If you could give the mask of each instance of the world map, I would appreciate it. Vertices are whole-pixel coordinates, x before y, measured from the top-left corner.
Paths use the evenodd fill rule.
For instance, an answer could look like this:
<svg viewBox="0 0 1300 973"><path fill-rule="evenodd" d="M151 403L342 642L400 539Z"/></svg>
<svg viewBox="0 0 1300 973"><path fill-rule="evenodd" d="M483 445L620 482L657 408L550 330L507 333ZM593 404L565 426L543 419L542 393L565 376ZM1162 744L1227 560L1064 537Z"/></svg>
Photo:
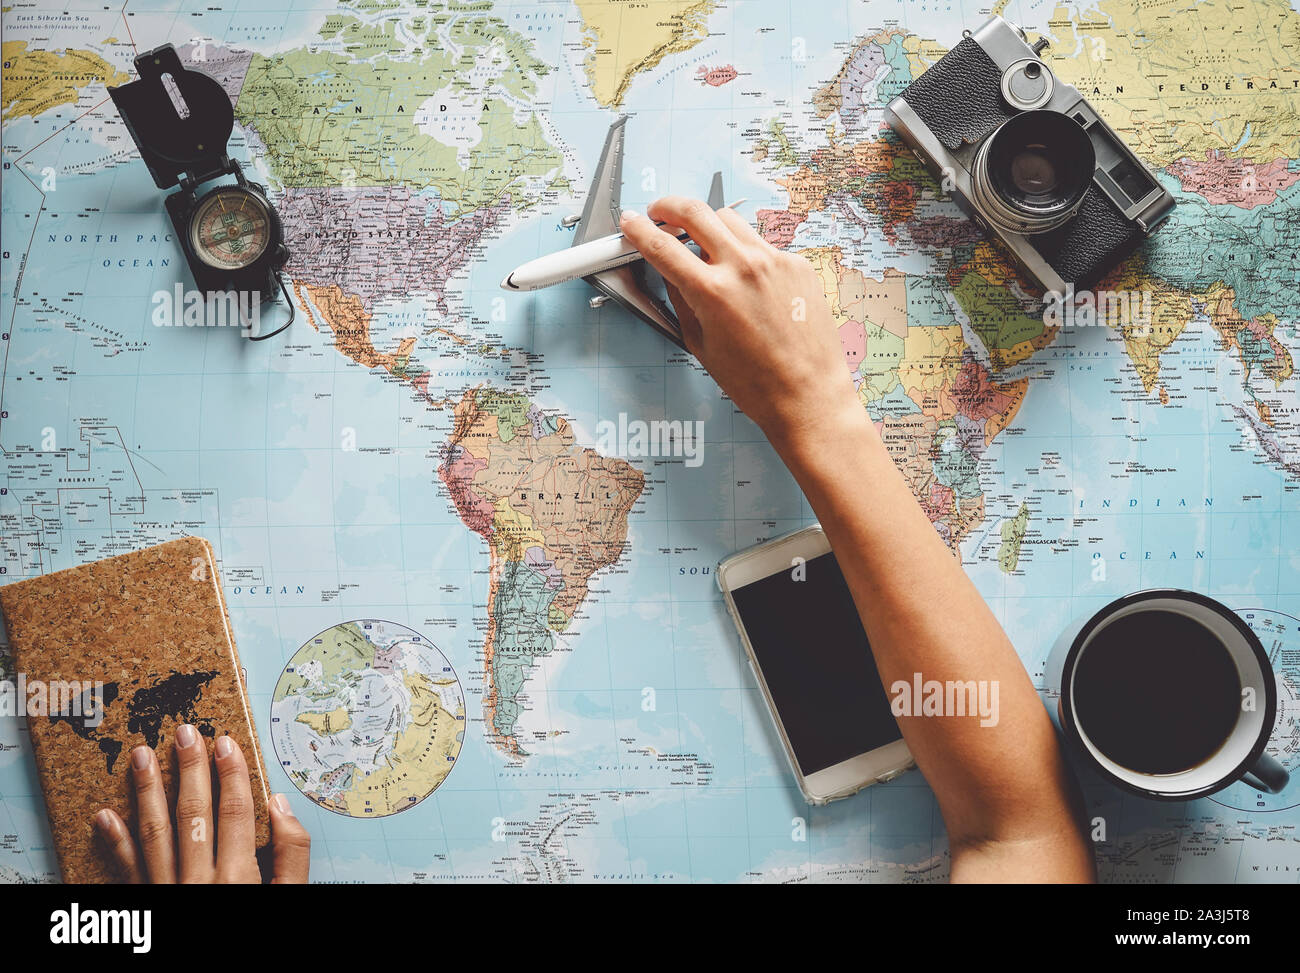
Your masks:
<svg viewBox="0 0 1300 973"><path fill-rule="evenodd" d="M315 881L564 881L935 882L948 877L947 837L930 789L917 771L822 809L803 804L714 582L720 557L813 521L812 511L766 441L693 359L611 304L594 310L581 282L522 298L497 283L524 260L568 245L610 122L629 113L623 203L640 210L663 194L703 195L715 170L767 240L810 261L821 279L859 397L927 515L998 615L1038 685L1057 634L1118 596L1150 586L1197 589L1239 610L1260 635L1278 674L1280 714L1270 752L1300 771L1300 246L1300 13L1289 0L999 1L990 8L872 0L811 15L788 0L652 0L646 3L181 2L173 11L32 0L3 8L0 307L0 584L193 533L213 542L269 770L312 833ZM1075 85L1179 200L1172 219L1097 289L1138 296L1131 316L1102 323L1085 310L1059 321L883 124L883 105L993 11L1024 25L1057 76ZM166 42L229 94L237 120L228 151L267 190L284 223L296 322L282 337L253 345L228 328L156 328L150 297L191 280L161 199L106 91L134 78L134 56ZM1152 804L1082 774L1102 880L1300 882L1300 782L1266 796L1239 784L1193 804ZM23 722L0 718L0 881L52 881L58 874ZM600 423L699 422L698 457L606 449ZM384 646L401 643L406 668L385 663Z"/></svg>
<svg viewBox="0 0 1300 973"><path fill-rule="evenodd" d="M132 680L125 688L117 682L105 683L100 691L89 690L83 696L77 715L51 713L46 717L51 724L62 722L85 741L94 743L102 755L107 773L111 774L125 746L123 740L101 730L101 720L93 726L79 713L92 713L107 717L115 704L125 696L125 727L129 733L142 735L148 746L158 747L164 719L169 718L192 724L204 736L213 737L216 732L210 721L200 718L196 709L206 687L218 674L212 671L173 672L168 675L151 678L148 684L142 685L143 679Z"/></svg>
<svg viewBox="0 0 1300 973"><path fill-rule="evenodd" d="M465 716L463 696L457 676L440 651L408 628L378 620L358 620L337 625L306 642L292 657L277 682L271 706L271 735L278 763L301 792L323 808L355 817L386 816L415 807L446 779L461 748Z"/></svg>

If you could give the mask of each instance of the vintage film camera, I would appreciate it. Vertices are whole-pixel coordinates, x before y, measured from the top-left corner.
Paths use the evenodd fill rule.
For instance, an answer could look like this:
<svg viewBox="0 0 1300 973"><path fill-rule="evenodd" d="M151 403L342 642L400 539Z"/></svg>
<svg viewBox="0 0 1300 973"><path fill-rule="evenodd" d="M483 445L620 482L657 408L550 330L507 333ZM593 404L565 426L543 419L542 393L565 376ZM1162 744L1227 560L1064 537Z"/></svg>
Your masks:
<svg viewBox="0 0 1300 973"><path fill-rule="evenodd" d="M1045 291L1065 295L1068 285L1086 289L1114 267L1172 212L1175 202L1073 86L1056 79L1038 55L1048 44L1041 39L1031 48L1023 30L996 16L943 56L887 105L886 119L930 172L950 189L961 208L980 226L1002 241L1022 269Z"/></svg>

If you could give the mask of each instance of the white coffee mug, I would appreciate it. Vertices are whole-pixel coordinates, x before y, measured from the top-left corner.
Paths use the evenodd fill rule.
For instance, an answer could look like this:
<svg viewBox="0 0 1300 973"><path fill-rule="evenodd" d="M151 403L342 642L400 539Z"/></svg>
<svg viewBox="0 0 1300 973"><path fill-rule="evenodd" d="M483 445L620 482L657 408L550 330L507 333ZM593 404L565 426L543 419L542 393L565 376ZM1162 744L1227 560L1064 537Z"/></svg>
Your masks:
<svg viewBox="0 0 1300 973"><path fill-rule="evenodd" d="M1277 709L1277 690L1273 671L1259 638L1235 613L1215 600L1193 592L1173 589L1154 589L1131 594L1110 603L1094 615L1075 623L1058 639L1049 658L1046 675L1048 690L1058 696L1056 717L1062 731L1075 750L1105 778L1126 789L1146 797L1168 800L1188 800L1212 794L1240 780L1264 792L1277 793L1285 787L1289 778L1284 766L1264 752L1272 733ZM1217 751L1195 766L1174 773L1160 774L1141 772L1121 765L1101 751L1090 738L1075 704L1074 687L1078 666L1094 639L1108 626L1129 615L1155 611L1181 614L1201 624L1220 644L1235 664L1243 693L1255 705L1239 707L1236 722Z"/></svg>

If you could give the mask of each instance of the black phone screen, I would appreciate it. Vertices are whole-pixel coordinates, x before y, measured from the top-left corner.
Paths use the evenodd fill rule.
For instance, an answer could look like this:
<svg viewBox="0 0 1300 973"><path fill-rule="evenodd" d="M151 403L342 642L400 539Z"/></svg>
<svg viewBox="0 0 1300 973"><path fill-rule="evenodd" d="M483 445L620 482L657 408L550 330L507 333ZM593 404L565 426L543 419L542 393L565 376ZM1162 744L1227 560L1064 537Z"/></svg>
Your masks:
<svg viewBox="0 0 1300 973"><path fill-rule="evenodd" d="M802 773L807 776L902 737L877 671L868 640L849 590L833 554L828 553L733 590L731 595Z"/></svg>

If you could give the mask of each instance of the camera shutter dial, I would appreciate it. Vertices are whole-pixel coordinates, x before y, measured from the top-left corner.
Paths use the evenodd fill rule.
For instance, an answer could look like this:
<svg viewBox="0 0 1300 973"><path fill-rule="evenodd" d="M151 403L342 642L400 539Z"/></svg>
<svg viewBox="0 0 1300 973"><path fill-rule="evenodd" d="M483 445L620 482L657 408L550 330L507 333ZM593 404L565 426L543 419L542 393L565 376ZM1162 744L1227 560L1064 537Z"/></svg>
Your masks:
<svg viewBox="0 0 1300 973"><path fill-rule="evenodd" d="M1050 100L1053 92L1053 76L1045 64L1036 58L1026 58L1012 64L1003 73L1001 81L1001 92L1007 103L1014 108L1027 111L1040 108Z"/></svg>

